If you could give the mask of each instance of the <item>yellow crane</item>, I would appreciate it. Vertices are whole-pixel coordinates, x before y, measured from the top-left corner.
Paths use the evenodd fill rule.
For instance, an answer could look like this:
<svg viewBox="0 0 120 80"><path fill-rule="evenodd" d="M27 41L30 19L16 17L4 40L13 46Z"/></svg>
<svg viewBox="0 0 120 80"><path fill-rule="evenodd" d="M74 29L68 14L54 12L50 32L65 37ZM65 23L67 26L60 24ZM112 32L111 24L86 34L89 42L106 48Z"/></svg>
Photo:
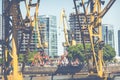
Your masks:
<svg viewBox="0 0 120 80"><path fill-rule="evenodd" d="M63 43L64 48L65 47L69 46L73 45L72 46L76 45L76 40L75 42L74 38L72 38L72 42L70 43L68 38L69 34L68 36L68 31L67 27L68 29L67 17L65 13L65 10L63 8L60 15L60 24L63 25L64 31L65 43ZM73 34L72 35L73 37Z"/></svg>
<svg viewBox="0 0 120 80"><path fill-rule="evenodd" d="M2 80L23 80L23 77L22 72L19 71L18 64L18 54L17 34L17 30L19 29L23 29L23 31L26 27L25 23L29 24L30 26L28 27L36 27L38 38L38 46L39 48L43 46L42 45L38 28L38 24L37 19L38 15L38 11L40 0L37 0L37 2L32 4L32 0L2 0L2 6L3 22L3 26L4 32L2 33L6 36L4 37L3 38L3 57L4 61L3 68L3 75ZM90 16L90 25L84 26L85 27L88 29L89 33L90 40L91 44L91 55L92 55L90 59L88 59L92 62L93 70L90 71L91 75L93 73L99 77L101 78L105 78L107 76L103 75L105 74L105 72L103 68L103 62L102 45L103 45L102 38L102 34L101 29L102 31L101 24L101 20L102 18L108 10L116 0L110 0L107 6L102 10L101 7L102 1L100 0L88 0L87 4L89 5L85 6L84 0L81 0L81 2L84 12L85 18L84 22L87 23L88 23L88 18L86 17ZM65 22L64 21L65 16L65 11L63 10L61 17L63 20L64 30L66 42L65 46L70 46L70 44L68 40L68 35L66 27L67 26ZM26 18L27 22L24 22L23 18L22 17L20 7L20 2L23 1L24 1L26 6L27 13ZM35 7L35 12L33 20L31 17L30 10L30 9L31 7ZM76 0L73 0L75 5L76 12L78 20L80 23L78 13L76 6ZM73 40L73 45L75 44ZM97 50L97 52L95 48L99 49ZM79 26L81 26L80 24L79 22ZM29 3L26 2L28 1ZM82 27L81 30L82 32ZM30 44L30 41L29 42Z"/></svg>
<svg viewBox="0 0 120 80"><path fill-rule="evenodd" d="M34 27L36 27L38 36L40 37L40 36L38 28L38 19L37 21L38 15L38 11L40 0L36 0L38 1L36 3L32 3L32 0L2 0L3 7L2 5L3 12L2 10L3 18L3 27L5 31L5 38L4 36L3 40L5 44L3 44L3 58L4 63L2 67L3 67L3 75L2 80L23 80L23 76L21 71L19 70L18 63L18 52L17 35L17 30L18 30L22 29L23 31L27 28L30 29L29 32L32 33L33 26ZM23 1L24 1L26 6L26 9L27 13L25 21L22 17L21 11L22 12L20 9L20 2ZM31 7L35 7L35 10L34 17L32 20L30 12L31 8ZM39 47L41 47L41 42L40 38L39 39L38 37ZM30 44L31 40L30 39L28 44ZM31 38L31 33L30 36Z"/></svg>
<svg viewBox="0 0 120 80"><path fill-rule="evenodd" d="M39 43L35 46L38 48L45 48L43 47L47 48L48 47L48 43L46 42L45 41L42 45L41 38L39 27L41 28L38 24L38 14L39 4L40 0L36 1L38 2L34 4L30 3L33 1L31 0L30 0L28 5L27 0L25 2L27 13L26 18L29 19L30 23L30 26L36 29L37 35L36 33L38 42ZM35 10L35 12L33 20L31 18L30 12L31 10L29 10L33 7L37 8ZM32 12L33 12L34 11L32 11Z"/></svg>
<svg viewBox="0 0 120 80"><path fill-rule="evenodd" d="M103 57L103 53L102 49L104 45L104 42L102 40L102 25L101 27L102 18L105 14L110 8L116 0L109 0L109 1L106 7L102 9L103 8L101 8L103 4L104 6L104 1L100 0L89 0L86 2L83 1L85 0L80 0L80 5L78 6L82 8L79 10L84 10L78 13L78 10L76 0L73 0L74 4L77 17L78 22L80 27L82 39L83 41L84 50L85 49L87 48L85 48L84 33L84 28L88 30L90 42L91 45L90 58L88 58L88 63L92 65L90 65L91 67L89 69L90 75L95 75L99 77L100 78L107 79L107 77L105 69L103 68L104 64ZM79 18L80 13L84 15L84 24L87 24L84 26L82 26L80 22L80 18ZM86 50L85 51L86 54Z"/></svg>

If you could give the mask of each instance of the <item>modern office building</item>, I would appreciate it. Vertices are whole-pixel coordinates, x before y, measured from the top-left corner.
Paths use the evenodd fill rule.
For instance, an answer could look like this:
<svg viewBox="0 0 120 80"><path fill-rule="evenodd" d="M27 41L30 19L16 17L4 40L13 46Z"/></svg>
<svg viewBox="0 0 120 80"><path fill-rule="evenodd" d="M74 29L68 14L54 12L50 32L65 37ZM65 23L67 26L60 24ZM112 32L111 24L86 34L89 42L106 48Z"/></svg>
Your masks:
<svg viewBox="0 0 120 80"><path fill-rule="evenodd" d="M38 17L39 21L40 24L45 26L41 27L41 31L42 29L41 33L42 35L41 36L45 37L42 39L45 39L48 43L48 51L46 48L46 52L47 52L49 56L53 57L54 56L58 56L57 51L58 53L57 42L57 27L56 20L56 16L50 15L42 15Z"/></svg>
<svg viewBox="0 0 120 80"><path fill-rule="evenodd" d="M41 51L41 49L37 47L38 43L38 38L40 38L42 45L44 42L48 42L48 48L46 48L44 49L45 53L52 57L55 56L57 56L57 29L56 20L56 16L48 15L50 16L44 15L42 15L38 17L38 26L39 26L38 28L40 36L38 36L37 31L35 26L32 33L32 35L30 45L29 47L31 52L36 51ZM24 34L24 36L22 42L21 41L22 31L18 29L18 46L20 46L21 44L20 51L21 53L25 53L27 49L29 38L30 35L28 34Z"/></svg>
<svg viewBox="0 0 120 80"><path fill-rule="evenodd" d="M0 41L2 38L2 15L0 13Z"/></svg>
<svg viewBox="0 0 120 80"><path fill-rule="evenodd" d="M118 30L118 55L120 58L120 30Z"/></svg>
<svg viewBox="0 0 120 80"><path fill-rule="evenodd" d="M115 47L114 36L114 29L112 25L108 24L103 24L102 27L102 38L106 45L107 44L108 44L114 48Z"/></svg>
<svg viewBox="0 0 120 80"><path fill-rule="evenodd" d="M2 15L0 13L0 41L2 40ZM0 43L0 58L2 55L2 47L1 41Z"/></svg>
<svg viewBox="0 0 120 80"><path fill-rule="evenodd" d="M69 17L70 29L71 30L73 31L70 31L74 33L74 39L75 39L77 43L82 43L82 41L80 29L79 24L77 20L77 17L75 13L71 13ZM87 44L88 43L90 42L89 38L88 31L87 29L84 29L84 40ZM86 26L87 24L84 24L84 20L85 18L84 14L79 14L79 17L81 26ZM88 16L88 25L90 24L90 16Z"/></svg>
<svg viewBox="0 0 120 80"><path fill-rule="evenodd" d="M23 32L22 31L18 29L17 34L18 32L18 37L17 35L18 39L18 48L19 46L18 51L20 51L20 53L26 53L28 46L31 52L38 51L42 50L39 48L37 48L38 43L38 39L37 36L38 38L37 32L35 28L35 26L32 32L31 41L29 47L28 44L30 36L28 32L27 34L27 30L26 33L23 34L23 40L22 38L22 34ZM39 25L39 27L40 27L40 26Z"/></svg>

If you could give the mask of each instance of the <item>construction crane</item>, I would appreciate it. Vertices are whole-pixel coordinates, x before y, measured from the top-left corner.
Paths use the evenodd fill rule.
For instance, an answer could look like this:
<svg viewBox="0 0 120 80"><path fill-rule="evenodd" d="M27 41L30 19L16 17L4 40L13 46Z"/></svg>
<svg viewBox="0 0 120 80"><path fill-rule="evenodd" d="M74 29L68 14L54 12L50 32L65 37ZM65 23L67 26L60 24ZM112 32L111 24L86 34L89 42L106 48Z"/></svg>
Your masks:
<svg viewBox="0 0 120 80"><path fill-rule="evenodd" d="M2 54L3 60L4 62L2 67L3 71L3 80L23 80L23 76L21 71L19 71L18 64L18 49L21 47L19 46L18 48L17 40L17 30L21 29L21 30L24 34L22 34L22 38L25 34L31 34L29 38L27 52L29 51L29 48L31 40L32 31L34 27L36 28L38 37L37 36L39 45L38 43L38 48L39 48L43 47L41 41L41 37L40 33L38 29L38 24L37 19L38 15L38 11L40 0L36 0L38 1L36 3L32 3L33 0L2 0L2 11L3 19L2 17L3 29L3 35L4 33L3 42L3 56ZM88 25L87 26L83 26L89 31L89 35L91 44L91 56L89 60L92 62L92 66L90 71L91 75L93 73L97 75L98 77L102 78L107 77L103 74L105 74L105 72L103 68L103 58L102 49L103 45L102 38L102 34L101 29L102 31L101 24L101 20L108 10L116 0L110 0L107 6L102 10L101 7L102 1L100 0L88 0L87 5L86 7L85 4L84 0L81 0L81 5L83 9L85 18L84 22ZM26 19L23 19L22 14L21 15L22 11L20 9L20 2L21 2L24 1L26 6L27 16L26 14ZM77 16L77 21L78 19L79 26L81 26L78 13L78 9L76 7L76 0L73 0L74 2L76 12ZM34 17L32 20L30 12L32 7L35 7L35 12ZM82 37L84 46L84 50L85 48L84 35L84 31L82 27L80 27ZM65 36L66 36L67 46L71 45L68 42L68 36L66 28L64 28ZM90 23L89 25L87 24L89 20L88 21L88 16L90 16ZM62 18L65 18L65 14L63 10L63 13ZM65 26L66 23L63 22ZM29 25L26 25L27 24ZM21 40L22 42L22 39Z"/></svg>
<svg viewBox="0 0 120 80"><path fill-rule="evenodd" d="M65 43L63 43L64 48L65 47L71 46L72 44L72 46L76 45L76 42L73 37L73 33L72 35L72 39L71 44L68 38L69 34L68 36L68 28L67 17L65 13L65 10L63 8L60 15L60 24L62 24L64 29L64 30Z"/></svg>
<svg viewBox="0 0 120 80"><path fill-rule="evenodd" d="M29 41L28 42L26 55L25 55L23 64L22 69L22 73L24 70L25 64L27 61L27 56L30 51L30 47L31 39L33 33L36 35L34 35L36 39L35 43L36 42L38 42L35 47L37 48L35 49L38 49L37 51L39 52L39 48L40 50L44 51L44 48L47 48L48 46L47 42L44 42L42 45L42 41L40 40L42 40L41 31L41 27L38 23L38 11L40 0L36 0L38 1L36 3L32 3L32 0L29 0L29 3L28 0L26 0L25 3L26 8L27 12L25 22L26 23L28 24L25 26L30 25L28 27L32 28L32 29L29 33ZM31 11L33 7L34 9L35 7L35 12L33 17L32 19L31 13L33 13L33 11ZM34 30L36 31L33 31Z"/></svg>
<svg viewBox="0 0 120 80"><path fill-rule="evenodd" d="M33 3L32 5L32 0L29 1L29 3L27 3L27 0L25 2L27 12L26 19L26 20L31 21L29 23L31 27L35 27L36 33L37 31L36 37L37 35L38 44L35 46L38 48L45 48L43 47L47 48L48 47L48 43L46 42L45 42L42 44L40 32L38 22L38 14L39 4L40 0L37 1L37 3ZM33 21L30 14L31 10L31 8L32 8L35 7L35 9L36 7L34 16ZM33 11L32 10L32 12L33 12ZM41 27L40 28L41 30Z"/></svg>
<svg viewBox="0 0 120 80"><path fill-rule="evenodd" d="M66 63L64 64L68 64L67 58L66 57L68 56L67 49L69 46L75 46L76 45L76 41L74 40L73 33L71 34L73 35L68 35L68 32L71 32L68 30L68 26L67 17L65 13L65 11L66 10L62 9L60 15L60 26L63 26L64 31L63 29L64 33L65 41L63 44L65 51L63 55L61 55L61 60L60 58L59 65L63 64L62 63L62 61L66 60ZM72 36L72 41L70 43L69 38L69 37L67 36Z"/></svg>
<svg viewBox="0 0 120 80"><path fill-rule="evenodd" d="M116 0L109 0L109 1L106 7L102 9L101 6L104 5L104 1L100 0L89 0L86 2L83 1L85 0L73 0L75 8L75 13L76 11L77 18L79 25L81 33L81 37L83 42L84 50L84 54L85 52L88 57L88 54L86 53L86 49L84 37L84 29L87 29L89 33L90 42L91 46L91 49L88 60L89 67L89 71L90 75L94 75L98 76L98 77L103 79L107 79L107 77L105 69L103 69L104 64L103 57L103 53L102 49L104 45L104 42L102 40L102 28L101 26L102 18L107 12ZM84 15L84 24L87 24L84 26L81 25L79 15L82 14ZM79 8L81 8L80 11L78 10L77 5L77 1L79 4ZM81 11L82 10L84 11Z"/></svg>
<svg viewBox="0 0 120 80"><path fill-rule="evenodd" d="M19 49L21 46L21 44L18 48L17 40L18 42L17 37L17 30L21 30L22 32L22 34L21 43L24 35L24 34L28 34L30 35L29 38L27 49L29 52L29 48L31 40L32 31L34 27L36 27L38 36L40 36L39 33L37 20L38 21L37 19L38 15L38 11L40 0L37 0L36 3L32 3L32 0L2 0L2 13L3 19L2 17L3 29L3 35L4 33L3 42L3 57L2 55L3 59L3 67L2 65L3 72L2 74L4 75L2 79L5 80L23 80L23 78L22 71L19 71L18 64L18 55ZM26 19L23 19L21 12L22 14L22 12L20 8L20 2L21 2L24 1L26 6L27 16L26 14ZM34 17L35 18L31 19L31 15L30 13L31 7L35 7L35 10ZM39 38L38 37L39 47L41 47L41 42Z"/></svg>

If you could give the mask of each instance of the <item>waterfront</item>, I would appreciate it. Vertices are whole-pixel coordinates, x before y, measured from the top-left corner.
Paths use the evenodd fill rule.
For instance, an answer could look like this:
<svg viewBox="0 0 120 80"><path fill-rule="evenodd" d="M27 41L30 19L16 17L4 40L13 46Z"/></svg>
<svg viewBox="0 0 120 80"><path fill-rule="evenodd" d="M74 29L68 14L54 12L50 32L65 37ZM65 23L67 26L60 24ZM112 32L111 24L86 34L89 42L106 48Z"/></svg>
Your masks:
<svg viewBox="0 0 120 80"><path fill-rule="evenodd" d="M52 79L51 76L39 77L31 77L33 78L29 77L25 77L24 80L101 80L102 79L93 78L95 79L91 78L86 78L84 77L86 76L81 76L85 78L81 78L80 79L80 75L76 75L72 77L71 75L66 75L68 76L63 75L65 76L61 75L63 76L56 76ZM116 77L110 79L110 78L106 80L120 80L120 76L114 76Z"/></svg>

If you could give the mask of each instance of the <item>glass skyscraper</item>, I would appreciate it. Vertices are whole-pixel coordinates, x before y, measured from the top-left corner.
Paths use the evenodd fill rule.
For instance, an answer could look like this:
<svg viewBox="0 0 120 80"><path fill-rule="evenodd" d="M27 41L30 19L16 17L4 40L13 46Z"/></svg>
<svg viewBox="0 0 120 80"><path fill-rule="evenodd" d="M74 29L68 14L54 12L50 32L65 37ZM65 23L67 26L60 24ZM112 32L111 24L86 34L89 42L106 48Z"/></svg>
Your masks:
<svg viewBox="0 0 120 80"><path fill-rule="evenodd" d="M118 56L120 56L120 30L118 30Z"/></svg>
<svg viewBox="0 0 120 80"><path fill-rule="evenodd" d="M45 50L48 55L52 57L55 56L57 56L57 51L58 53L57 49L58 51L57 44L57 27L56 20L56 16L50 15L42 15L38 17L39 23L38 21L39 25L45 25L41 27L41 35L44 40L42 40L42 42L45 41L49 42L48 43L48 48L46 49Z"/></svg>
<svg viewBox="0 0 120 80"><path fill-rule="evenodd" d="M107 44L108 44L114 48L115 47L114 38L114 29L112 25L108 24L103 24L102 27L102 38L106 45Z"/></svg>
<svg viewBox="0 0 120 80"><path fill-rule="evenodd" d="M2 40L2 15L0 13L0 41ZM0 58L2 54L2 46L1 42L0 43Z"/></svg>

